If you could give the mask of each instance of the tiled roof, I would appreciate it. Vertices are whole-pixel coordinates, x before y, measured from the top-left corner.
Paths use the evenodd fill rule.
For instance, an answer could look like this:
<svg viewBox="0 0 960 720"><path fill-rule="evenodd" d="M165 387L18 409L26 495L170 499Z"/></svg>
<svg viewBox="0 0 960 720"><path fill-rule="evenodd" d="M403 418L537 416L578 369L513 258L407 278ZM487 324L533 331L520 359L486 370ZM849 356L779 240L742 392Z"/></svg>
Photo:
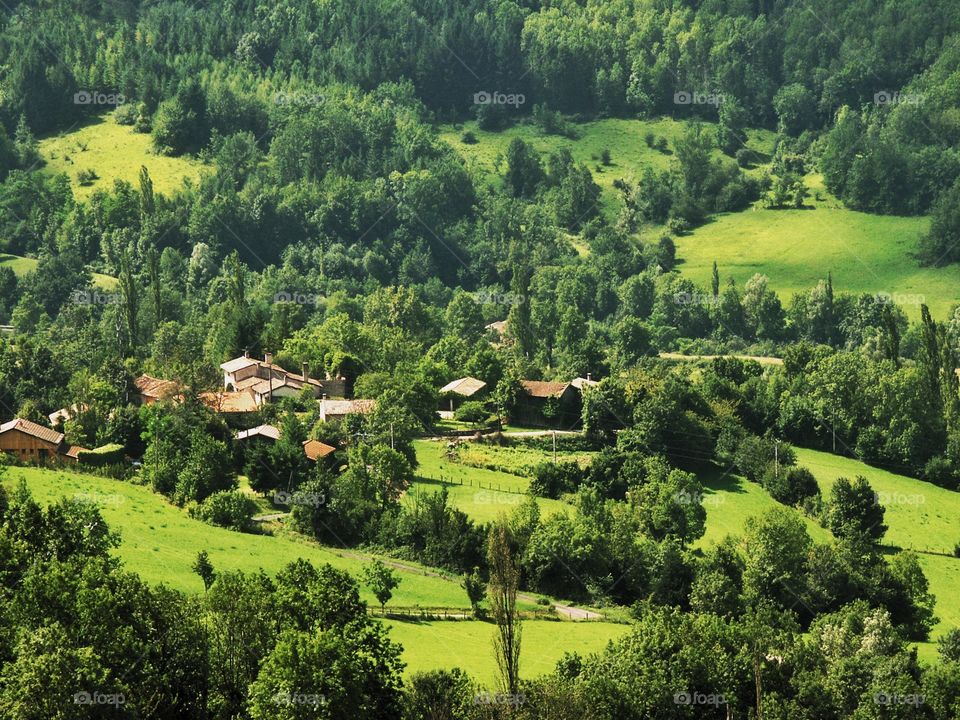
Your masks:
<svg viewBox="0 0 960 720"><path fill-rule="evenodd" d="M441 393L452 392L466 397L470 397L483 389L487 386L485 382L469 376L452 381L440 389Z"/></svg>
<svg viewBox="0 0 960 720"><path fill-rule="evenodd" d="M253 437L265 437L276 441L280 436L280 430L273 425L263 424L237 433L236 439L241 440L247 439Z"/></svg>
<svg viewBox="0 0 960 720"><path fill-rule="evenodd" d="M241 356L221 364L220 368L226 372L231 373L252 365L256 365L261 364L257 359Z"/></svg>
<svg viewBox="0 0 960 720"><path fill-rule="evenodd" d="M316 440L308 440L303 443L305 455L311 460L316 461L317 459L325 457L334 452L336 448Z"/></svg>
<svg viewBox="0 0 960 720"><path fill-rule="evenodd" d="M225 413L240 413L257 411L258 407L252 395L248 392L224 392L202 392L199 397L202 402L216 412Z"/></svg>
<svg viewBox="0 0 960 720"><path fill-rule="evenodd" d="M177 384L173 381L153 377L146 374L142 374L134 380L134 384L143 396L158 398L175 393L177 389Z"/></svg>
<svg viewBox="0 0 960 720"><path fill-rule="evenodd" d="M339 400L322 399L319 401L325 414L338 416L352 414L365 414L371 412L376 405L376 401L371 399Z"/></svg>
<svg viewBox="0 0 960 720"><path fill-rule="evenodd" d="M595 386L599 384L599 382L591 379L579 377L572 380L570 384L576 388L582 391L586 387L591 387Z"/></svg>
<svg viewBox="0 0 960 720"><path fill-rule="evenodd" d="M17 418L0 425L0 434L10 431L16 430L50 443L58 445L63 442L63 434L28 420Z"/></svg>
<svg viewBox="0 0 960 720"><path fill-rule="evenodd" d="M569 385L569 383L559 382L551 382L527 380L523 380L521 383L524 390L527 395L538 398L560 397Z"/></svg>

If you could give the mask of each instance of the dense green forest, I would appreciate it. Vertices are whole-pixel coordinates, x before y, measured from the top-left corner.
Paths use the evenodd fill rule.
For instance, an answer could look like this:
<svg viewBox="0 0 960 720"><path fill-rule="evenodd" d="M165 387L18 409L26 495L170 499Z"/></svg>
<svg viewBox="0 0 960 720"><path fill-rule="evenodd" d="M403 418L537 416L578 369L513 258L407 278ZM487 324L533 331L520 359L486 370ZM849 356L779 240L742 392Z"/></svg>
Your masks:
<svg viewBox="0 0 960 720"><path fill-rule="evenodd" d="M408 720L740 717L820 719L960 718L960 628L937 635L937 602L918 554L887 543L884 505L866 477L840 478L827 493L794 449L821 449L960 493L960 308L935 318L920 295L848 292L830 274L793 297L778 296L775 276L736 277L715 263L709 288L685 278L676 240L725 212L808 210L811 175L846 209L879 215L930 216L929 229L904 249L904 263L944 267L960 261L960 5L934 0L507 0L87 1L47 0L3 5L0 21L0 423L17 417L62 431L66 448L81 448L79 470L145 485L186 515L240 532L277 492L294 499L285 525L302 543L382 553L459 578L475 613L496 626L502 685L493 695L461 668L404 676L399 646L360 600L357 577L300 560L274 576L217 570L203 553L194 567L205 587L198 597L147 584L113 555L120 541L93 504L66 499L45 508L25 485L0 493L0 718L403 718ZM557 437L480 438L494 448L511 443L554 460L528 468L530 493L494 523L472 519L445 490L412 496L420 461L413 441L458 428L501 430L521 414L525 382L576 380L582 402L568 418L551 398L544 405L564 451L589 453L590 462L556 462ZM539 137L575 140L582 124L604 118L683 121L676 137L644 137L664 163L612 181L615 193L605 205L598 177L622 159L607 147L588 163L560 144L546 154L514 136L486 175L439 135L444 124L468 147L484 133L530 127ZM535 592L610 610L631 629L601 653L567 655L548 676L522 680L517 669L517 597ZM311 389L235 418L208 401L225 387L220 364L246 354L309 379L342 382L348 396L377 401L367 411L329 422ZM152 154L196 162L200 173L161 193L142 158L113 158L138 168L136 183L114 178L79 199L98 171L49 172L88 150L73 134L100 122L149 140ZM778 505L717 545L705 547L704 479L733 473L766 492ZM440 422L441 387L467 375L490 391ZM270 423L277 442L239 447L236 431ZM155 402L139 402L143 373L177 388ZM748 146L748 131L774 136L769 154ZM330 445L329 462L304 456L310 439ZM390 600L389 570L381 565L369 581ZM937 642L937 657L920 662L915 642ZM50 137L64 140L56 159L40 149ZM18 463L0 452L0 478ZM708 356L697 363L675 362L675 354Z"/></svg>

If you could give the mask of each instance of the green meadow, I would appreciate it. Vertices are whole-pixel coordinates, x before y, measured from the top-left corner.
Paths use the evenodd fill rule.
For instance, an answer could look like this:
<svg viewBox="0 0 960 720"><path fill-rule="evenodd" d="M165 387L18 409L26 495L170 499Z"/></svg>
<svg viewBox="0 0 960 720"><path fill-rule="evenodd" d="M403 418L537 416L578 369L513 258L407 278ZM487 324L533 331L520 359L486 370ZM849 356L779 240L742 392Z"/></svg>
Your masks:
<svg viewBox="0 0 960 720"><path fill-rule="evenodd" d="M53 174L65 173L69 177L76 199L84 200L97 189L111 190L115 180L123 180L137 186L141 165L148 169L156 193L170 195L182 186L184 180L198 180L203 164L194 159L159 155L152 150L150 134L137 133L129 126L122 126L115 123L110 113L71 131L42 139L39 144L41 153L46 162L44 171ZM92 170L97 176L91 184L82 185L77 181L78 172Z"/></svg>
<svg viewBox="0 0 960 720"><path fill-rule="evenodd" d="M835 291L842 293L890 293L912 319L919 317L919 303L925 302L937 318L945 318L951 306L960 301L960 279L952 268L921 268L912 256L919 238L929 227L929 218L872 215L843 208L821 190L822 201L811 199L810 208L799 210L771 210L758 207L741 212L720 215L687 235L675 239L680 271L702 287L709 288L713 262L717 263L723 284L731 276L740 287L756 273L768 275L771 286L786 305L795 292L806 292L831 272ZM816 186L820 179L812 175L807 182Z"/></svg>
<svg viewBox="0 0 960 720"><path fill-rule="evenodd" d="M36 269L38 262L36 259L4 254L0 254L0 266L10 267L17 276L21 277ZM93 273L93 281L95 286L107 290L114 290L118 285L117 279L111 276L98 273Z"/></svg>
<svg viewBox="0 0 960 720"><path fill-rule="evenodd" d="M657 138L666 137L669 148L684 131L685 123L668 118L656 120L606 119L583 123L571 123L577 134L576 138L545 134L534 124L521 123L500 132L481 131L475 122L441 126L440 135L465 158L469 166L474 168L491 183L499 183L506 166L505 159L508 146L516 136L529 143L546 163L549 154L563 148L569 149L574 159L588 165L602 191L601 203L608 216L614 215L619 205L618 192L613 186L615 179L636 180L647 166L665 170L670 164L673 152L648 147L644 136L651 131ZM750 130L747 146L763 155L773 151L774 134L764 130ZM463 143L462 138L466 131L472 132L478 141L473 144ZM602 165L601 158L603 150L610 151L610 165ZM703 123L711 132L715 124Z"/></svg>
<svg viewBox="0 0 960 720"><path fill-rule="evenodd" d="M437 669L459 667L467 672L481 684L491 690L495 688L497 670L493 649L493 636L497 626L488 622L466 621L431 621L413 622L390 620L385 622L390 628L392 637L403 645L407 674ZM532 678L552 671L565 652L577 652L583 655L600 651L610 642L629 631L630 625L595 621L579 622L528 620L522 626L520 670L523 678Z"/></svg>
<svg viewBox="0 0 960 720"><path fill-rule="evenodd" d="M921 268L912 256L918 239L929 227L929 218L872 215L846 209L824 189L822 177L814 173L805 179L811 193L804 210L767 210L757 206L738 213L720 214L685 236L675 238L680 271L705 288L709 287L713 261L718 265L723 281L732 276L740 286L755 273L765 274L785 303L794 293L807 291L832 271L835 290L850 293L888 293L897 297L910 318L919 318L919 303L926 302L936 317L944 318L953 304L960 301L960 280L950 268ZM577 133L576 139L542 133L534 124L523 122L499 132L481 131L475 122L440 126L440 134L490 185L502 184L507 146L517 136L530 144L544 161L557 148L568 147L576 161L586 162L602 191L601 202L607 217L614 218L621 203L614 180L636 181L645 168L667 169L674 155L647 146L645 136L648 132L667 139L670 147L683 131L685 123L670 119L650 120L606 119L583 123L571 123ZM772 154L774 135L763 129L749 131L747 145L763 157ZM604 150L609 150L612 162L605 166L600 158ZM478 142L463 143L463 134L469 130ZM761 165L748 171L755 174L769 170L769 165ZM574 237L573 244L583 253L586 247Z"/></svg>
<svg viewBox="0 0 960 720"><path fill-rule="evenodd" d="M797 463L811 469L825 496L838 477L853 478L861 474L868 480L886 510L884 522L889 528L883 539L883 544L915 551L930 583L930 589L937 599L936 612L940 621L930 636L934 640L946 630L960 625L960 559L952 556L953 547L960 542L960 493L949 491L926 482L867 465L855 460L813 450L797 449Z"/></svg>
<svg viewBox="0 0 960 720"><path fill-rule="evenodd" d="M196 593L203 590L202 580L189 569L198 553L206 549L216 570L263 571L273 575L291 561L303 558L317 565L327 563L357 575L365 563L364 559L353 554L326 547L291 533L272 535L241 533L213 526L189 517L186 511L173 505L149 488L125 482L84 474L20 467L10 469L5 484L10 490L22 476L38 502L49 503L61 497L86 499L97 504L109 526L120 534L121 543L116 553L127 568L153 584L162 583L185 592ZM390 604L399 606L468 607L468 601L459 583L425 573L401 570L402 581ZM372 594L363 589L364 599L371 604L377 604Z"/></svg>
<svg viewBox="0 0 960 720"><path fill-rule="evenodd" d="M405 497L405 502L414 502L418 494L435 492L446 486L451 504L465 513L476 522L493 522L500 514L508 514L524 500L529 487L529 478L501 471L461 464L453 461L446 456L447 447L446 442L419 440L414 443L419 463L417 478ZM538 497L541 513L546 516L567 507L564 502ZM496 448L487 451L496 454L509 448ZM469 443L469 450L473 450L473 443Z"/></svg>

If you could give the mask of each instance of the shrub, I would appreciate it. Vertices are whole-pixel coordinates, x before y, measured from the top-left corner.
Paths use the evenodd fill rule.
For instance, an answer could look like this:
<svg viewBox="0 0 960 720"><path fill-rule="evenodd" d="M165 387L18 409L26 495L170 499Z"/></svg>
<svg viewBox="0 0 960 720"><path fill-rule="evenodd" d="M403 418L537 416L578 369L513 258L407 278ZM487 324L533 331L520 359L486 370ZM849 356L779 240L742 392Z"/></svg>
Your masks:
<svg viewBox="0 0 960 720"><path fill-rule="evenodd" d="M736 161L739 167L744 168L750 167L754 161L754 155L752 151L747 148L741 148L735 153Z"/></svg>
<svg viewBox="0 0 960 720"><path fill-rule="evenodd" d="M609 149L605 148L601 152L601 161L603 165L607 166L611 165L611 154Z"/></svg>
<svg viewBox="0 0 960 720"><path fill-rule="evenodd" d="M557 499L565 493L575 492L586 476L586 472L575 462L563 462L559 463L542 463L534 467L530 488L531 492L538 496Z"/></svg>
<svg viewBox="0 0 960 720"><path fill-rule="evenodd" d="M476 136L473 132L468 130L462 134L461 138L461 142L465 144L475 144L479 141Z"/></svg>
<svg viewBox="0 0 960 720"><path fill-rule="evenodd" d="M779 472L769 471L764 481L764 485L772 497L779 502L792 506L800 505L808 498L815 497L819 492L819 488L813 475L808 469L799 467L789 469L781 468Z"/></svg>
<svg viewBox="0 0 960 720"><path fill-rule="evenodd" d="M77 182L82 186L88 186L98 179L97 173L91 169L84 169L77 172Z"/></svg>
<svg viewBox="0 0 960 720"><path fill-rule="evenodd" d="M92 450L83 450L78 455L78 462L89 467L102 467L110 465L117 465L123 463L125 454L123 445L112 443L97 448Z"/></svg>
<svg viewBox="0 0 960 720"><path fill-rule="evenodd" d="M644 135L644 141L648 147L653 148L655 144L656 140L655 134L651 131L647 131Z"/></svg>
<svg viewBox="0 0 960 720"><path fill-rule="evenodd" d="M132 103L124 103L126 104L119 105L113 115L115 121L118 125L133 126L137 119L138 114L137 109Z"/></svg>
<svg viewBox="0 0 960 720"><path fill-rule="evenodd" d="M209 496L201 503L191 509L191 515L211 524L229 528L238 531L246 529L257 510L257 505L251 498L238 491L220 491Z"/></svg>
<svg viewBox="0 0 960 720"><path fill-rule="evenodd" d="M490 420L491 415L482 402L476 401L466 401L455 411L454 416L456 420L469 423L476 425L484 424Z"/></svg>
<svg viewBox="0 0 960 720"><path fill-rule="evenodd" d="M657 139L656 144L656 149L662 153L666 153L669 148L668 139L664 136L662 136Z"/></svg>

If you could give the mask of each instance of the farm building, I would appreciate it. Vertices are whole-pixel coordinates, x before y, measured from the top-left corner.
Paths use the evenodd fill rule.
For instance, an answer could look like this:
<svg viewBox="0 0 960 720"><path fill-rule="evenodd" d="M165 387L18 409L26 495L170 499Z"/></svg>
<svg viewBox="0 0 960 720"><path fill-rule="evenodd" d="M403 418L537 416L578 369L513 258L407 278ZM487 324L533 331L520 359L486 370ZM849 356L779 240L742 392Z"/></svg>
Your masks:
<svg viewBox="0 0 960 720"><path fill-rule="evenodd" d="M440 410L452 412L466 400L478 400L484 395L487 387L486 383L478 379L470 377L465 377L450 382L439 390L440 398Z"/></svg>
<svg viewBox="0 0 960 720"><path fill-rule="evenodd" d="M0 450L8 453L23 462L32 462L44 464L53 461L76 462L79 454L84 448L69 445L65 443L63 434L28 420L18 418L0 425Z"/></svg>
<svg viewBox="0 0 960 720"><path fill-rule="evenodd" d="M273 362L272 354L266 353L263 360L255 359L246 354L219 365L224 375L224 390L230 392L249 392L258 406L281 397L295 397L300 395L304 388L309 388L316 398L323 394L336 397L343 397L346 391L346 382L343 378L319 380L310 376L306 364L302 366L301 374L292 373Z"/></svg>
<svg viewBox="0 0 960 720"><path fill-rule="evenodd" d="M167 399L178 396L178 386L176 382L158 378L146 374L142 374L133 381L139 395L139 403L145 405L149 405L163 399Z"/></svg>
<svg viewBox="0 0 960 720"><path fill-rule="evenodd" d="M522 380L521 391L511 415L511 422L525 426L564 429L573 428L580 424L582 402L581 391L571 382L553 382L529 380Z"/></svg>
<svg viewBox="0 0 960 720"><path fill-rule="evenodd" d="M248 413L256 412L259 408L252 394L247 391L240 392L228 391L219 391L215 392L204 392L199 395L199 400L216 413L231 415L242 415Z"/></svg>
<svg viewBox="0 0 960 720"><path fill-rule="evenodd" d="M372 412L376 405L376 401L369 399L340 400L323 397L319 401L321 420L325 422L342 420L350 415L364 415Z"/></svg>
<svg viewBox="0 0 960 720"><path fill-rule="evenodd" d="M237 441L261 441L274 442L280 438L281 432L276 426L265 424L236 433ZM302 442L304 453L308 459L315 462L335 452L336 448L319 441L310 439Z"/></svg>

